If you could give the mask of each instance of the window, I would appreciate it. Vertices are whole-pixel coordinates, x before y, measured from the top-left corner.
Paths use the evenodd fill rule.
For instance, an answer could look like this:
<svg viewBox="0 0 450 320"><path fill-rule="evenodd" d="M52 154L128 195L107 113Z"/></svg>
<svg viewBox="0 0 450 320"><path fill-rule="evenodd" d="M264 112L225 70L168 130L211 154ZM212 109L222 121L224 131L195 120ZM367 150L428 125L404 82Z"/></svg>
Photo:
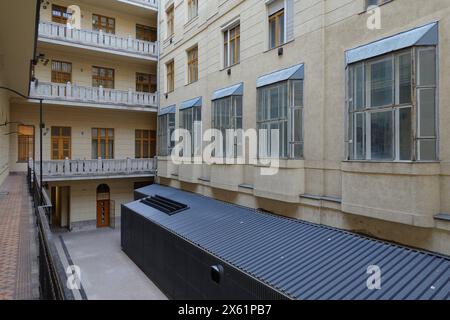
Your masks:
<svg viewBox="0 0 450 320"><path fill-rule="evenodd" d="M370 7L371 6L378 6L391 1L393 0L365 0L365 3L366 9Z"/></svg>
<svg viewBox="0 0 450 320"><path fill-rule="evenodd" d="M227 137L226 130L234 130L235 132L243 128L242 121L242 96L229 96L220 99L214 100L212 104L212 128L221 131L223 140L222 144L223 148L222 156L227 158L236 157L243 154L243 150L241 150L242 144L243 142L239 136L235 134L233 148L235 153L230 155L231 151L227 151L226 145ZM217 153L215 156L219 156Z"/></svg>
<svg viewBox="0 0 450 320"><path fill-rule="evenodd" d="M161 156L170 156L171 152L175 145L175 141L172 141L171 137L175 129L175 113L170 113L158 116L158 154Z"/></svg>
<svg viewBox="0 0 450 320"><path fill-rule="evenodd" d="M52 21L56 23L65 24L67 24L67 22L71 15L67 10L67 7L56 5L53 4L52 7Z"/></svg>
<svg viewBox="0 0 450 320"><path fill-rule="evenodd" d="M71 127L52 127L51 130L52 152L51 157L52 160L62 160L71 158Z"/></svg>
<svg viewBox="0 0 450 320"><path fill-rule="evenodd" d="M136 73L136 91L139 92L143 92L152 93L157 91L156 75L155 77L155 75L140 73Z"/></svg>
<svg viewBox="0 0 450 320"><path fill-rule="evenodd" d="M95 159L101 158L102 159L114 159L114 129L94 128L92 130L92 158Z"/></svg>
<svg viewBox="0 0 450 320"><path fill-rule="evenodd" d="M155 157L156 153L156 132L149 130L135 130L135 159L146 158L151 158Z"/></svg>
<svg viewBox="0 0 450 320"><path fill-rule="evenodd" d="M224 68L240 63L240 25L238 25L224 31Z"/></svg>
<svg viewBox="0 0 450 320"><path fill-rule="evenodd" d="M257 126L258 130L264 130L268 133L266 137L262 137L260 132L259 153L259 157L278 157L286 159L301 159L303 156L303 80L288 80L258 88L257 101ZM276 146L272 145L272 130L279 130L278 155L276 150Z"/></svg>
<svg viewBox="0 0 450 320"><path fill-rule="evenodd" d="M167 38L169 38L173 36L174 32L174 7L173 5L166 11L167 25Z"/></svg>
<svg viewBox="0 0 450 320"><path fill-rule="evenodd" d="M275 48L284 44L285 40L285 24L284 22L285 18L285 14L284 9L281 9L281 10L269 16L269 49Z"/></svg>
<svg viewBox="0 0 450 320"><path fill-rule="evenodd" d="M34 159L34 126L18 125L18 162L27 162L31 159Z"/></svg>
<svg viewBox="0 0 450 320"><path fill-rule="evenodd" d="M72 63L68 62L59 61L53 60L52 63L52 82L55 83L66 83L71 82L72 76Z"/></svg>
<svg viewBox="0 0 450 320"><path fill-rule="evenodd" d="M201 106L197 106L185 109L180 111L180 128L187 130L189 132L191 139L191 147L190 145L191 154L189 155L184 152L183 156L192 156L192 157L201 155L201 145L202 137L201 120L202 122L201 115ZM188 146L184 146L184 150L186 150Z"/></svg>
<svg viewBox="0 0 450 320"><path fill-rule="evenodd" d="M174 61L172 61L166 64L167 82L167 93L173 92L174 90L174 85L175 81L174 76Z"/></svg>
<svg viewBox="0 0 450 320"><path fill-rule="evenodd" d="M198 47L195 47L187 51L188 59L188 84L198 81Z"/></svg>
<svg viewBox="0 0 450 320"><path fill-rule="evenodd" d="M101 67L93 66L92 71L92 81L93 87L98 87L102 86L104 88L114 89L115 84L114 83L114 76L115 72L114 69L107 68Z"/></svg>
<svg viewBox="0 0 450 320"><path fill-rule="evenodd" d="M136 27L136 39L146 41L152 42L156 42L157 40L157 32L156 28L151 27L143 25L137 24Z"/></svg>
<svg viewBox="0 0 450 320"><path fill-rule="evenodd" d="M350 65L348 72L348 114L349 158L353 160L395 161L414 160L437 160L437 153L436 82L436 49L432 47L420 47L406 50ZM414 91L417 96L417 110L413 103ZM412 79L416 74L416 80Z"/></svg>
<svg viewBox="0 0 450 320"><path fill-rule="evenodd" d="M115 34L115 19L113 18L100 15L96 14L93 14L93 30L96 31L100 31L100 30L105 33L111 34Z"/></svg>
<svg viewBox="0 0 450 320"><path fill-rule="evenodd" d="M190 20L198 16L198 0L187 0L188 12L188 20Z"/></svg>

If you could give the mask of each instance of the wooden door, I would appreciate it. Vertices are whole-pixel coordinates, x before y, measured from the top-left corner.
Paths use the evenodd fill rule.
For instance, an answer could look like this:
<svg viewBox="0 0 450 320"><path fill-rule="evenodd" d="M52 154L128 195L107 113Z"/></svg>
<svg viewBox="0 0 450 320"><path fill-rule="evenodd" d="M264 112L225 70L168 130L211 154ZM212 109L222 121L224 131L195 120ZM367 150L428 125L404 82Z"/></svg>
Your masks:
<svg viewBox="0 0 450 320"><path fill-rule="evenodd" d="M98 200L97 203L97 228L100 228L109 227L110 223L110 201L108 200Z"/></svg>

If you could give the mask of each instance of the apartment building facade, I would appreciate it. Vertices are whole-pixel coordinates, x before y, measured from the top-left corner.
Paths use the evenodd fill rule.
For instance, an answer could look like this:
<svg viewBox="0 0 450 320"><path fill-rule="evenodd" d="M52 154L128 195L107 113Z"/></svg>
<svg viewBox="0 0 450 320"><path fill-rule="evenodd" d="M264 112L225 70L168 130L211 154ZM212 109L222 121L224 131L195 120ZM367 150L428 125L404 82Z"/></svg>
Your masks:
<svg viewBox="0 0 450 320"><path fill-rule="evenodd" d="M124 1L57 0L40 2L36 55L29 86L30 97L43 100L42 172L45 189L52 202L53 210L51 221L54 226L73 230L113 226L120 213L120 205L133 199L133 192L136 187L152 183L155 172L156 136L158 40L157 31L158 2L150 0L136 0ZM10 105L11 133L9 137L9 172L23 172L33 168L40 176L40 116L38 99L26 101L13 98Z"/></svg>
<svg viewBox="0 0 450 320"><path fill-rule="evenodd" d="M450 178L450 158L448 120L450 66L446 58L449 52L450 2L443 0L426 1L412 0L375 1L305 0L170 0L161 2L159 27L161 44L160 61L160 108L158 114L158 183L167 185L218 199L291 217L365 234L382 239L450 255ZM202 134L213 128L225 133L226 129L279 129L277 157L280 167L275 175L261 175L265 160L274 158L272 139L264 145L265 154L259 153L257 163L251 162L248 153L254 146L243 140L234 144L244 152L242 160L235 152L221 157L234 160L227 164L207 163L195 152L182 155L185 162L174 162L170 154L178 142L170 138L177 128L192 130L201 126ZM209 144L203 140L202 149ZM257 143L261 148L261 135Z"/></svg>

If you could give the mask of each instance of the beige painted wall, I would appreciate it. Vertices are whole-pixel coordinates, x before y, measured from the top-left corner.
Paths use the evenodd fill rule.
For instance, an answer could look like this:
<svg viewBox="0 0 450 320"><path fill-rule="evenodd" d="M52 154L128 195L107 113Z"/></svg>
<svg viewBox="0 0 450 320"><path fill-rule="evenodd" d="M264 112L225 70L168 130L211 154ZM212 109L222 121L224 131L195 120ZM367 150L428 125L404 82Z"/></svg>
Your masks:
<svg viewBox="0 0 450 320"><path fill-rule="evenodd" d="M62 51L51 49L41 49L38 51L44 53L50 61L46 66L40 62L36 67L36 77L43 82L51 82L51 60L65 61L72 63L72 83L81 86L92 87L92 67L96 66L115 69L115 89L128 91L129 89L136 90L136 73L144 73L157 75L156 63L147 63L149 62L138 63L131 61L122 60L112 61L104 58L99 54L90 54L87 52L81 56L72 54Z"/></svg>
<svg viewBox="0 0 450 320"><path fill-rule="evenodd" d="M44 160L51 160L50 147L51 134L49 130L53 126L67 126L72 128L72 159L92 159L91 142L91 128L114 128L115 138L115 159L135 158L135 147L134 142L136 129L141 129L156 130L156 123L155 114L151 113L98 109L82 108L74 108L67 106L44 105L44 120L46 128L44 132L43 156ZM39 108L37 104L12 104L11 111L11 118L15 121L20 121L28 125L34 125L36 129L36 159L39 159ZM17 135L10 135L10 159L11 171L24 171L26 168L26 164L17 163Z"/></svg>
<svg viewBox="0 0 450 320"><path fill-rule="evenodd" d="M52 20L51 10L52 4L64 6L68 6L74 4L80 7L82 16L81 25L81 29L88 30L92 30L92 15L97 14L113 18L116 20L116 35L127 38L130 36L134 38L136 37L136 24L140 24L153 27L156 27L157 23L156 18L145 18L131 15L126 12L122 12L97 6L93 6L79 1L57 0L59 1L50 1L50 5L45 9L41 9L41 21L47 21L51 22Z"/></svg>
<svg viewBox="0 0 450 320"><path fill-rule="evenodd" d="M203 173L211 172L208 177L217 188L213 196L245 204L240 198L251 198L260 203L252 206L271 208L277 213L294 216L299 212L315 221L369 233L393 240L446 253L450 252L450 223L436 221L433 216L441 212L450 213L450 111L447 107L450 103L450 63L448 59L450 48L450 2L445 0L424 1L416 0L396 0L381 6L382 28L378 30L369 30L366 25L368 17L364 11L364 0L347 1L339 0L316 1L310 0L295 0L295 40L284 45L284 55L278 56L277 50L267 50L267 15L264 1L256 0L200 1L199 17L187 24L185 20L185 0L173 0L175 7L175 33L172 44L166 39L162 44L160 89L164 93L166 86L165 62L175 59L175 91L166 97L161 94L161 108L199 96L203 97L202 113L204 130L209 129L211 116L211 97L214 90L244 81L243 122L244 129L256 128L256 81L259 76L299 63L305 63L304 102L304 165L296 169L305 171L285 179L292 166L298 167L290 161L283 164L279 174L262 182L267 188L272 189L270 194L259 191L255 169L224 177L222 188L210 169L202 169ZM435 21L439 21L440 81L439 109L440 131L440 162L430 167L403 162L394 170L389 163L368 163L363 170L358 162L345 162L345 72L344 55L346 50ZM241 63L231 68L231 76L222 69L222 26L237 18L241 21ZM186 50L197 44L199 48L199 81L186 86L187 57ZM313 211L300 196L296 200L286 197L292 190L312 195L334 197L342 200L342 205L327 201L315 201ZM159 167L165 169L162 176L173 179L160 179L164 183L181 185L171 173L178 173L180 168L169 166L162 157ZM251 181L256 190L248 192L237 187L244 180ZM333 218L321 218L328 206L334 206ZM205 183L198 181L190 186L202 194ZM165 36L166 20L163 12L160 27L161 35ZM238 190L239 196L229 196L230 190ZM408 233L422 234L416 238ZM272 205L280 202L284 205Z"/></svg>

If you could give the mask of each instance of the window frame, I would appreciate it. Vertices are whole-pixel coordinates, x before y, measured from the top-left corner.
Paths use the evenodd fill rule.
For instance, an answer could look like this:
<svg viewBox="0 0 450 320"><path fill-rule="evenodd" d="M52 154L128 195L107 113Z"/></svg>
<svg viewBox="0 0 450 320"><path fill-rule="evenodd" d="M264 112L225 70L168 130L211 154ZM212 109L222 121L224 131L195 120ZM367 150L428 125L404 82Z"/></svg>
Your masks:
<svg viewBox="0 0 450 320"><path fill-rule="evenodd" d="M106 89L115 89L115 69L106 67L94 66L92 66L92 85L94 88L98 88L101 86ZM110 78L106 76L101 76L101 70L105 70L105 74L110 71L112 72L112 78ZM111 81L112 83L112 87L99 84L106 81ZM94 71L94 70L98 70L96 75Z"/></svg>
<svg viewBox="0 0 450 320"><path fill-rule="evenodd" d="M183 154L183 157L189 157L193 158L197 156L201 155L201 151L202 122L202 106L194 106L196 107L187 108L179 111L179 125L180 129L183 129L189 131L191 138L191 154L189 155ZM200 124L200 132L194 132L196 122ZM195 150L195 143L200 143L200 150ZM200 141L196 141L196 137L198 139L200 136ZM195 134L201 134L199 136Z"/></svg>
<svg viewBox="0 0 450 320"><path fill-rule="evenodd" d="M157 29L153 27L141 24L136 24L136 39L142 41L153 42L157 42ZM153 31L155 37L153 37ZM156 40L152 40L152 38L154 39Z"/></svg>
<svg viewBox="0 0 450 320"><path fill-rule="evenodd" d="M116 20L115 18L93 13L92 16L92 30L96 32L98 32L102 31L103 33L115 35L116 33ZM106 22L106 26L102 26L101 22L102 18L105 18L107 23ZM110 24L110 21L112 20L114 24L111 28ZM97 19L97 22L94 20Z"/></svg>
<svg viewBox="0 0 450 320"><path fill-rule="evenodd" d="M174 60L169 61L171 62L166 63L166 77L167 81L166 86L166 93L170 93L174 91L175 89L175 72L174 74L175 68L175 64Z"/></svg>
<svg viewBox="0 0 450 320"><path fill-rule="evenodd" d="M60 160L71 159L72 151L72 128L63 126L51 126L51 160ZM67 150L65 150L64 145L66 142L68 146ZM67 151L67 157L64 156L65 151ZM68 132L68 134L64 134L64 130ZM55 142L57 146L56 149L54 148ZM55 150L58 153L55 157ZM54 132L57 131L57 134Z"/></svg>
<svg viewBox="0 0 450 320"><path fill-rule="evenodd" d="M240 44L241 32L240 23L238 22L223 30L224 48L223 54L224 56L224 68L229 68L240 63ZM234 59L235 60L231 61L231 52L232 43L234 43ZM234 29L234 37L231 37L231 34Z"/></svg>
<svg viewBox="0 0 450 320"><path fill-rule="evenodd" d="M170 156L172 151L175 146L175 141L172 141L171 136L175 129L176 115L175 113L169 113L162 115L158 115L157 138L157 152L158 156Z"/></svg>
<svg viewBox="0 0 450 320"><path fill-rule="evenodd" d="M71 15L67 10L68 10L68 7L63 6L55 4L52 4L51 10L52 22L65 25L68 21ZM57 11L61 13L61 16L56 16L55 17L54 12ZM64 15L67 15L67 17L64 17Z"/></svg>
<svg viewBox="0 0 450 320"><path fill-rule="evenodd" d="M188 85L197 82L199 79L199 72L198 68L199 60L198 52L198 47L197 45L187 50L187 64L188 72L187 83Z"/></svg>
<svg viewBox="0 0 450 320"><path fill-rule="evenodd" d="M189 22L195 18L198 17L198 0L187 0L187 21Z"/></svg>
<svg viewBox="0 0 450 320"><path fill-rule="evenodd" d="M157 92L157 90L156 75L148 73L146 73L136 72L136 92L140 92L153 93ZM142 81L139 79L145 79L146 77L149 81ZM148 86L148 90L145 89L145 86ZM154 80L155 82L152 81Z"/></svg>
<svg viewBox="0 0 450 320"><path fill-rule="evenodd" d="M175 16L174 18L174 9L175 11L174 5L171 5L170 7L166 9L166 19L167 35L167 39L172 38L175 32L174 27Z"/></svg>
<svg viewBox="0 0 450 320"><path fill-rule="evenodd" d="M91 128L91 148L93 152L94 146L93 144L95 140L97 143L97 159L94 153L92 154L92 158L95 159L109 160L114 159L115 153L115 132L114 128ZM104 141L105 149L105 157L102 157L101 150L102 141ZM109 143L112 142L112 147L111 149L112 155L109 154ZM101 130L105 130L105 134L102 138ZM94 138L94 131L96 131L96 138ZM110 132L113 134L110 136Z"/></svg>
<svg viewBox="0 0 450 320"><path fill-rule="evenodd" d="M143 129L135 129L135 159L150 159L155 157L157 152L156 151L156 146L157 134L155 130ZM146 158L144 157L145 153L144 145L147 141L148 150L147 151L148 157ZM145 133L147 136L146 138ZM136 147L139 146L139 148Z"/></svg>
<svg viewBox="0 0 450 320"><path fill-rule="evenodd" d="M346 79L347 110L346 114L347 156L347 161L388 162L439 161L439 142L438 87L438 46L421 46L407 48L398 51L358 62L347 66ZM392 104L381 106L372 106L371 102L369 73L367 69L376 62L392 60L393 97ZM371 117L374 112L392 112L392 159L373 159L371 144ZM420 137L420 98L419 93L421 88L434 89L434 122L435 136ZM420 51L433 51L435 60L435 75L434 84L427 86L419 86L420 75L419 56ZM410 102L401 102L401 95L402 85L400 77L400 58L406 56L409 60L410 76L409 80L410 94ZM409 135L410 146L406 148L410 154L410 159L404 159L401 139L406 137L401 129L402 121L400 113L406 109L410 109L410 126L406 128ZM356 84L355 77L352 73L356 67L362 67L364 84L363 105L359 107L354 102ZM420 141L432 141L436 142L434 160L421 160L422 156L420 146ZM360 126L357 117L363 117L362 136L363 146L360 149ZM358 151L363 150L362 154Z"/></svg>
<svg viewBox="0 0 450 320"><path fill-rule="evenodd" d="M60 60L52 60L51 63L51 81L52 83L56 83L67 84L68 82L72 83L72 76L73 66L71 62L64 61ZM70 72L60 71L63 69L62 66L65 65L70 66ZM54 68L55 64L59 64L61 65L61 70L55 70ZM64 78L68 79L67 81L63 80Z"/></svg>
<svg viewBox="0 0 450 320"><path fill-rule="evenodd" d="M269 50L275 49L282 46L286 43L286 11L284 7L283 8L272 14L268 16L268 34L269 40L268 42L269 46ZM275 21L275 39L274 46L272 46L272 36L271 29L270 27L273 20ZM283 18L283 22L282 26L283 30L283 39L280 39L280 30L281 32L280 24L281 26L280 19L282 16Z"/></svg>
<svg viewBox="0 0 450 320"><path fill-rule="evenodd" d="M17 142L18 151L17 156L17 163L28 163L29 160L35 158L35 125L29 125L21 124L17 126L18 137ZM32 129L32 135L26 134L21 133L20 127ZM26 158L24 157L26 153Z"/></svg>

